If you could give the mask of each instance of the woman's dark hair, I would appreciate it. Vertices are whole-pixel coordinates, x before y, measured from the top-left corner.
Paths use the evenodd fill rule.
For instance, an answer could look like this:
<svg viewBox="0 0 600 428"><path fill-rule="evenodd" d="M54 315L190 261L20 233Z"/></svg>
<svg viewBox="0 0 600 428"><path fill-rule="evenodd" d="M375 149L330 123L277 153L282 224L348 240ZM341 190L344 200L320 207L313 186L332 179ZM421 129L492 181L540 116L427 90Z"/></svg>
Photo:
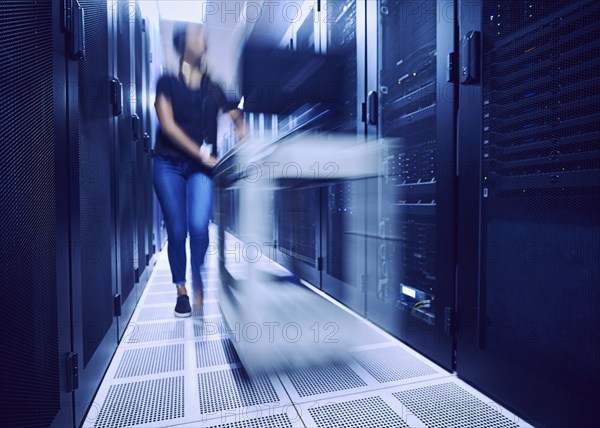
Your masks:
<svg viewBox="0 0 600 428"><path fill-rule="evenodd" d="M199 23L189 23L185 24L179 23L174 26L173 32L173 44L176 52L181 56L185 53L187 28L190 26L195 26L201 29L205 32L206 30L205 26ZM204 33L204 34L206 38L206 33Z"/></svg>
<svg viewBox="0 0 600 428"><path fill-rule="evenodd" d="M181 57L185 51L186 31L187 27L184 25L177 25L173 31L173 44L176 51Z"/></svg>

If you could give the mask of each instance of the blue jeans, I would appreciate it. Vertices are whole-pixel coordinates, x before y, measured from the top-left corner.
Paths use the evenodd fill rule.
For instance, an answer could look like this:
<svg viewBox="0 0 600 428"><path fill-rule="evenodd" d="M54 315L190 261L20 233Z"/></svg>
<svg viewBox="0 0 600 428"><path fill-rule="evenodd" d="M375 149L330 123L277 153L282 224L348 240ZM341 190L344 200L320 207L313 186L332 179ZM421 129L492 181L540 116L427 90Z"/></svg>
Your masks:
<svg viewBox="0 0 600 428"><path fill-rule="evenodd" d="M192 160L182 160L156 155L153 160L153 182L155 191L163 213L168 236L168 255L172 276L173 283L178 285L186 283L186 240L189 229L192 272L192 279L200 278L200 269L203 264L209 241L208 227L212 209L213 187L212 179L203 170L200 164Z"/></svg>

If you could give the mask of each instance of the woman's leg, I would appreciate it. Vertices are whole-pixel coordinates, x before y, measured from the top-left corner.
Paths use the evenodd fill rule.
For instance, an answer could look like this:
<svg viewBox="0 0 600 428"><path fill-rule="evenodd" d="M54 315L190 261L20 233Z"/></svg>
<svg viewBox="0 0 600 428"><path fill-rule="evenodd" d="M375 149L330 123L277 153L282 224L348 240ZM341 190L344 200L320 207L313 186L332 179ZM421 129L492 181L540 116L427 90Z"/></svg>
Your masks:
<svg viewBox="0 0 600 428"><path fill-rule="evenodd" d="M174 161L161 157L154 157L153 162L153 180L155 191L163 213L168 235L168 255L172 276L173 283L179 285L186 284L186 253L185 244L187 235L186 188L186 179L180 162Z"/></svg>
<svg viewBox="0 0 600 428"><path fill-rule="evenodd" d="M212 179L201 172L193 172L189 177L187 183L188 217L188 222L190 238L191 262L193 282L201 284L200 269L203 264L209 242L208 226L212 210L213 186Z"/></svg>

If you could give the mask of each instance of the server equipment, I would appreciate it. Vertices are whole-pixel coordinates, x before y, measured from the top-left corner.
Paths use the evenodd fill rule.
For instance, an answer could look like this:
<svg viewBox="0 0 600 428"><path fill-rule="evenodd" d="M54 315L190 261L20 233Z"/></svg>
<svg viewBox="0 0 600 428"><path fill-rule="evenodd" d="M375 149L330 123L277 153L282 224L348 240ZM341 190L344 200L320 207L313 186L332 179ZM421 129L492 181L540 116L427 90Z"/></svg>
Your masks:
<svg viewBox="0 0 600 428"><path fill-rule="evenodd" d="M73 423L71 396L67 383L67 357L71 351L71 336L69 306L69 279L68 196L64 190L68 185L66 140L67 118L65 113L67 90L65 40L61 32L61 15L58 3L47 1L1 2L0 7L0 118L0 208L2 254L0 260L3 296L0 306L0 334L2 338L2 351L0 357L0 410L3 426L67 426Z"/></svg>
<svg viewBox="0 0 600 428"><path fill-rule="evenodd" d="M152 122L148 99L150 90L149 66L150 66L148 33L146 27L146 20L142 18L140 9L136 7L132 23L133 29L133 54L132 58L135 74L135 111L132 115L132 139L134 155L134 176L133 181L134 187L133 200L135 205L134 220L136 226L134 248L134 275L137 297L141 295L150 273L149 267L155 250L154 235L154 228L155 218L152 204L153 200L151 161L152 139Z"/></svg>
<svg viewBox="0 0 600 428"><path fill-rule="evenodd" d="M252 75L245 73L244 80L249 82L277 80L276 92L262 97L262 105L252 101L250 109L257 107L258 111L275 114L263 114L263 126L265 137L269 133L276 139L282 139L291 134L312 130L325 120L327 113L339 96L338 85L334 70L341 68L339 58L325 57L321 52L319 34L315 24L319 20L320 12L312 7L299 23L296 32L289 28L284 38L270 43L278 48L258 50L258 54L265 52L278 68L259 73L261 77L254 71ZM317 186L306 187L301 184L304 178L319 171L301 171L292 161L286 165L274 165L280 173L284 167L292 180L280 180L270 185L281 187L270 196L273 211L270 215L272 230L273 258L284 266L310 282L320 285L321 241L321 229L320 208L321 189ZM256 68L256 59L250 56L245 71ZM264 79L265 72L274 74L273 79ZM305 67L306 72L299 69L299 64ZM248 91L252 100L252 91Z"/></svg>
<svg viewBox="0 0 600 428"><path fill-rule="evenodd" d="M461 254L459 268L459 304L461 323L457 350L458 374L512 408L528 420L540 426L597 426L600 420L593 409L600 393L600 347L598 307L600 303L600 224L597 217L600 210L600 85L597 71L600 63L599 31L600 5L594 1L558 2L485 2L469 9L473 19L461 26L461 51L481 65L481 73L466 62L460 64L467 69L461 87L460 143L461 209Z"/></svg>
<svg viewBox="0 0 600 428"><path fill-rule="evenodd" d="M115 145L114 153L115 157L115 200L117 264L117 274L118 294L120 295L123 318L128 320L133 312L137 298L135 290L135 271L138 267L136 237L134 196L135 180L134 133L140 133L134 129L139 127L139 117L136 113L136 87L134 65L133 34L132 27L135 17L130 14L129 3L117 4L112 8L114 12L116 61L113 75L122 87L121 111L115 115L116 126Z"/></svg>
<svg viewBox="0 0 600 428"><path fill-rule="evenodd" d="M153 213L145 208L147 204L145 190L148 184L141 181L150 177L146 161L148 154L144 146L147 142L144 135L148 136L145 125L145 112L142 98L145 75L143 56L144 52L145 21L143 21L140 9L135 9L132 25L133 29L133 47L132 54L135 88L135 107L132 116L132 138L134 157L134 188L133 199L135 206L134 217L135 221L134 264L134 281L138 285L147 273L146 266L149 261L147 223L147 215ZM137 286L137 293L141 295L142 287Z"/></svg>
<svg viewBox="0 0 600 428"><path fill-rule="evenodd" d="M141 94L142 122L142 144L144 156L143 165L146 181L150 180L152 176L152 157L154 132L153 127L154 118L153 107L153 103L151 100L151 88L153 84L151 71L152 55L150 34L152 30L148 21L143 18L142 23L141 48L142 80ZM146 243L146 262L147 266L153 266L154 254L160 249L160 245L157 240L158 234L158 218L156 214L154 205L155 201L153 187L148 182L144 182L142 187L145 201Z"/></svg>
<svg viewBox="0 0 600 428"><path fill-rule="evenodd" d="M331 54L337 54L344 58L341 73L342 78L340 84L340 98L337 106L332 107L333 111L325 118L322 127L323 131L334 132L356 133L358 126L358 96L357 89L359 85L358 76L357 49L358 51L357 30L357 10L361 17L361 6L364 10L364 3L353 0L339 0L328 3L320 18L326 22L326 32L327 36L326 53Z"/></svg>
<svg viewBox="0 0 600 428"><path fill-rule="evenodd" d="M71 214L70 233L71 280L73 321L73 357L72 366L77 367L78 388L73 387L75 400L75 423L80 423L117 345L117 320L115 316L115 308L117 292L116 277L117 262L115 229L116 225L113 177L115 171L113 142L114 137L113 108L109 91L112 64L109 53L112 28L111 11L99 1L79 1L79 5L87 15L84 23L86 52L84 60L70 64L68 71L69 89L68 93L69 133L69 159L72 168L69 192Z"/></svg>
<svg viewBox="0 0 600 428"><path fill-rule="evenodd" d="M365 299L365 250L365 225L367 205L365 180L361 179L330 184L322 188L321 212L322 224L322 288L330 295L343 302L361 315L366 314ZM324 123L319 125L318 129L323 132L343 133L356 136L357 146L364 142L365 126L362 105L365 96L364 69L364 54L366 34L364 22L366 2L353 0L341 0L327 3L323 10L326 39L326 50L328 54L340 54L344 59L341 75L339 102L323 118Z"/></svg>
<svg viewBox="0 0 600 428"><path fill-rule="evenodd" d="M275 218L276 236L275 246L276 250L276 260L284 266L314 284L320 284L321 256L321 235L320 206L321 188L316 186L307 188L295 187L289 187L276 191L274 195Z"/></svg>
<svg viewBox="0 0 600 428"><path fill-rule="evenodd" d="M277 246L289 257L292 270L418 350L508 407L528 421L541 426L598 426L598 417L590 411L600 393L598 314L600 271L600 224L597 219L600 208L600 88L598 80L600 6L593 1L557 2L351 1L326 2L339 12L312 11L318 17L328 14L326 29L318 36L305 21L298 26L295 45L324 50L347 49L348 72L343 75L358 97L345 96L339 108L304 107L276 119L280 132L345 131L357 134L357 143L375 136L381 138L381 178L363 183L347 182L312 188L289 187L276 194ZM235 213L236 201L229 198L230 210Z"/></svg>
<svg viewBox="0 0 600 428"><path fill-rule="evenodd" d="M376 260L376 268L370 267L369 293L367 297L367 317L449 369L453 366L454 268L454 215L455 155L454 124L455 118L453 84L447 80L447 64L445 60L454 51L453 2L399 2L382 0L379 5L379 89L369 95L379 99L380 117L372 122L379 125L379 135L382 139L381 175L377 196L378 223L369 225L370 235L369 243L370 265Z"/></svg>
<svg viewBox="0 0 600 428"><path fill-rule="evenodd" d="M25 1L0 5L0 33L3 41L0 58L2 88L0 120L2 153L0 194L2 199L2 244L6 251L2 260L2 274L7 286L2 308L2 336L6 341L0 361L2 422L11 426L80 426L118 343L119 330L124 329L127 319L120 318L121 302L116 270L121 266L120 255L126 253L125 241L116 233L118 182L116 177L118 150L114 117L123 111L119 81L114 80L117 9L104 2L91 0ZM135 293L129 287L131 306L135 305ZM131 202L120 209L132 211L135 205ZM139 176L146 192L150 182Z"/></svg>

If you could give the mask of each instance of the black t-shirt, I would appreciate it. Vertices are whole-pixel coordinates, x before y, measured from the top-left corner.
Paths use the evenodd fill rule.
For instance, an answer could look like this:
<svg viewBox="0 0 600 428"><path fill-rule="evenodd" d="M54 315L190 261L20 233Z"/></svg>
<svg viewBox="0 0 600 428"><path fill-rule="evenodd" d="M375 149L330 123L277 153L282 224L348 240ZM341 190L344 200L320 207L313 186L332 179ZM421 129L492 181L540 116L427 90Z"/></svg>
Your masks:
<svg viewBox="0 0 600 428"><path fill-rule="evenodd" d="M228 101L221 87L211 81L205 73L199 89L191 89L186 86L182 78L171 75L163 75L157 82L156 96L162 95L170 100L173 108L174 120L185 133L200 146L204 142L213 146L213 155L216 155L217 143L217 117L220 109L226 112L237 106ZM187 154L179 149L162 131L159 124L156 141L155 154L176 158L188 158Z"/></svg>

